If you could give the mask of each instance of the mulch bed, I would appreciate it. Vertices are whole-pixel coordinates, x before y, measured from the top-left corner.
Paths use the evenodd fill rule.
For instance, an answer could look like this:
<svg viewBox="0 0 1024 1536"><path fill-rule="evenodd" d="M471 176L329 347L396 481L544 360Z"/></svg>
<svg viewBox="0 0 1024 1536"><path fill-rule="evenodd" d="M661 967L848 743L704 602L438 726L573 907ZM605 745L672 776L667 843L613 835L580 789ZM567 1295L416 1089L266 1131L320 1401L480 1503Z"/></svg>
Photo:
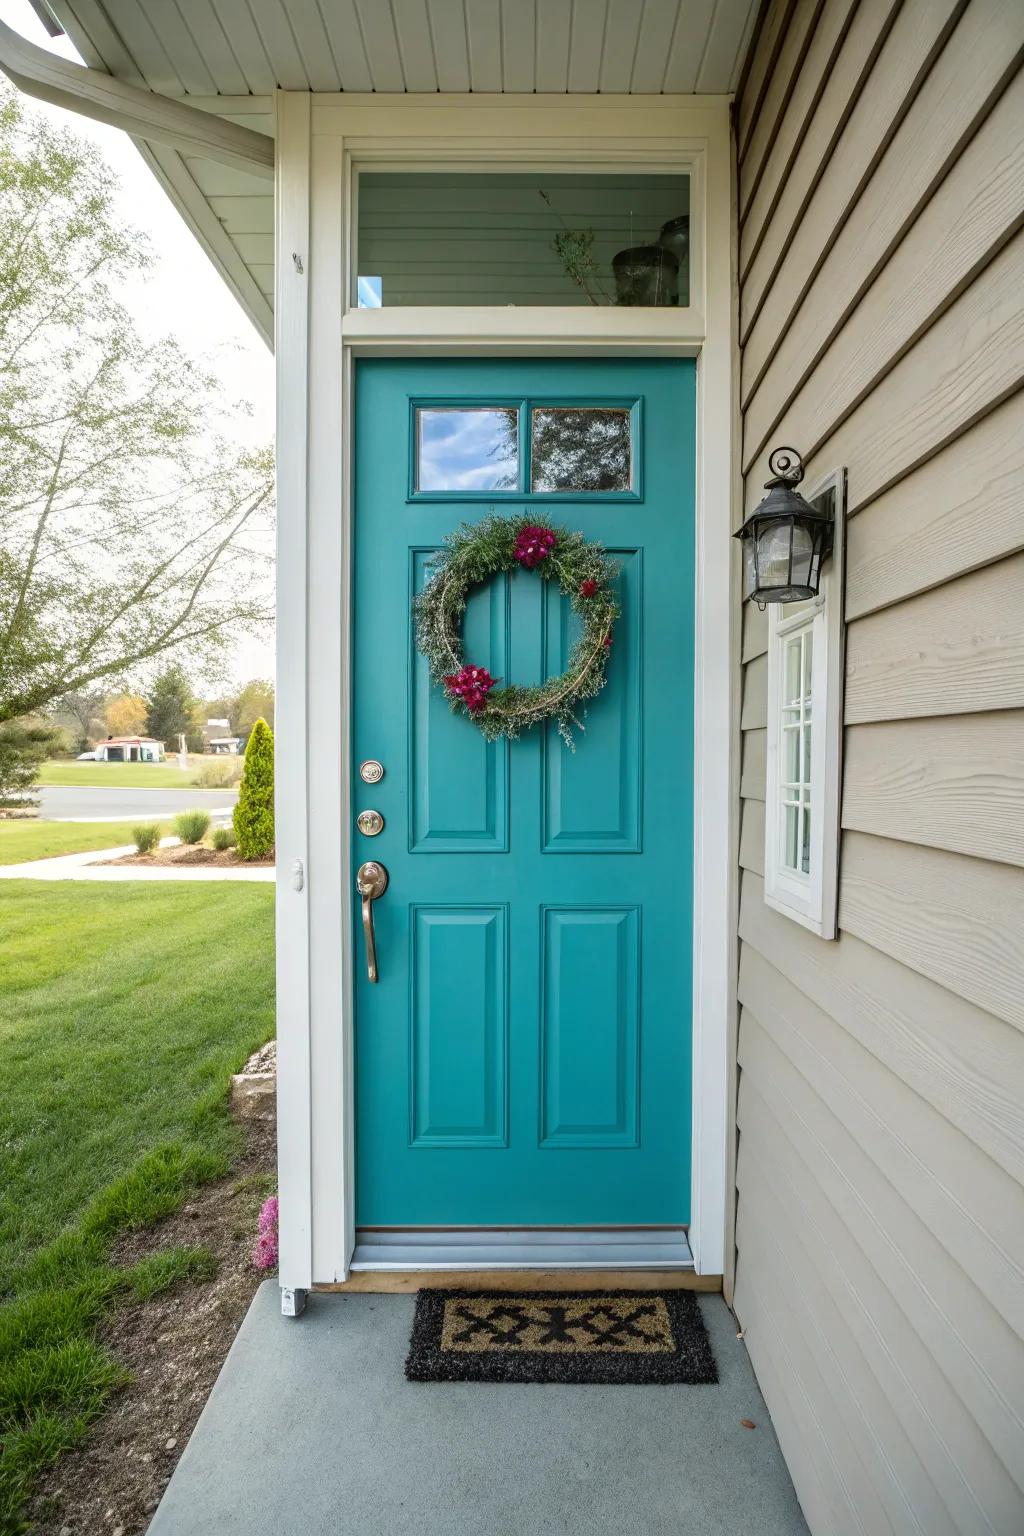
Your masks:
<svg viewBox="0 0 1024 1536"><path fill-rule="evenodd" d="M201 845L178 845L171 847L161 848L147 854L134 853L114 859L95 861L100 864L117 866L132 865L147 867L232 867L247 868L272 866L275 861L273 855L248 861L241 858L234 848L220 851Z"/></svg>
<svg viewBox="0 0 1024 1536"><path fill-rule="evenodd" d="M30 1508L33 1536L140 1536L145 1531L210 1392L237 1331L264 1276L253 1268L251 1258L259 1206L266 1194L266 1176L275 1174L274 1125L257 1121L246 1125L246 1148L228 1178L206 1186L180 1212L146 1231L129 1235L116 1247L114 1263L129 1264L159 1249L180 1245L205 1246L217 1257L217 1275L212 1281L182 1285L148 1302L121 1305L100 1335L114 1357L131 1373L132 1381L115 1395L80 1447L64 1456L42 1479Z"/></svg>

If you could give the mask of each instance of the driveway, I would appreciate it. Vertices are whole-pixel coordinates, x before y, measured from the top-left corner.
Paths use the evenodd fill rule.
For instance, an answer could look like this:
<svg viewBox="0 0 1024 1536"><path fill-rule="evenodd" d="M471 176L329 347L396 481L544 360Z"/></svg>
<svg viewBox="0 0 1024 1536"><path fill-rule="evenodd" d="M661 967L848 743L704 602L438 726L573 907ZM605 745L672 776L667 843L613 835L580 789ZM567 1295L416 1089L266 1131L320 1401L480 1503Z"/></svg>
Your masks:
<svg viewBox="0 0 1024 1536"><path fill-rule="evenodd" d="M216 819L229 815L238 797L237 789L190 789L102 786L95 787L47 786L40 789L40 818L47 820L100 821L150 820L169 817L190 809L205 809Z"/></svg>

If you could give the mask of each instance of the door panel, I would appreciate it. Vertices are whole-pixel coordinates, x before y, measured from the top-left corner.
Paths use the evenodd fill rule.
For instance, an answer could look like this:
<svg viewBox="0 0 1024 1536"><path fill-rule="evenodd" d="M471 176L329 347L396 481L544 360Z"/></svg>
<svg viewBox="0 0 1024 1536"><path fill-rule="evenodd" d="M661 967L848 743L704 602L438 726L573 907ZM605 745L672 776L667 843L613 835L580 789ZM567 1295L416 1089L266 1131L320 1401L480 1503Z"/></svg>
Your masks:
<svg viewBox="0 0 1024 1536"><path fill-rule="evenodd" d="M374 908L380 980L369 984L359 917L355 923L357 1223L363 1226L683 1224L689 1217L691 991L694 368L687 360L407 360L373 359L356 366L353 807L379 810L386 825L375 839L353 830L354 864L373 858L387 866L391 883ZM410 605L444 536L461 522L525 506L603 543L617 566L621 607L605 689L590 704L573 754L550 725L513 742L486 743L475 724L452 713L415 648ZM507 682L534 683L563 670L577 623L556 585L524 570L473 591L464 620L465 655ZM634 457L631 488L623 492L620 458L610 493L572 491L572 464L549 435L545 473L559 491L529 494L531 405L629 409ZM483 443L496 418L416 418L432 402L445 409L500 405L504 423L518 423L521 445ZM455 485L452 495L420 492L413 455L418 430L432 456L429 479ZM364 759L380 759L385 778L370 787L357 774ZM461 459L442 457L453 420Z"/></svg>

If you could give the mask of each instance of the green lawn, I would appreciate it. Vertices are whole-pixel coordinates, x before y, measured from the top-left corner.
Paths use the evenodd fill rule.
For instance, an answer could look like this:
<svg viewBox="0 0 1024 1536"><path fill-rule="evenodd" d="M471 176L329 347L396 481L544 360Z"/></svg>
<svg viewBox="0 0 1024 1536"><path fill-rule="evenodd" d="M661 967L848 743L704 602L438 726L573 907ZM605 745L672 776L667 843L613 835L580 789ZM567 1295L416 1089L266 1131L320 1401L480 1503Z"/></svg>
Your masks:
<svg viewBox="0 0 1024 1536"><path fill-rule="evenodd" d="M97 1322L127 1289L142 1296L205 1264L203 1253L183 1249L124 1273L109 1267L110 1248L119 1231L146 1224L175 1208L197 1183L224 1172L240 1135L225 1110L229 1073L273 1033L273 889L264 886L124 884L104 886L0 882L0 1061L0 1116L3 1174L0 1184L0 1424L0 1534L16 1532L19 1507L37 1469L79 1438L118 1380L117 1369L94 1340Z"/></svg>
<svg viewBox="0 0 1024 1536"><path fill-rule="evenodd" d="M106 763L54 760L43 763L38 780L41 785L141 787L171 788L189 788L194 776L204 762L209 763L212 758L191 758L189 770L183 772L175 762L149 763Z"/></svg>
<svg viewBox="0 0 1024 1536"><path fill-rule="evenodd" d="M71 853L128 845L133 842L132 829L147 818L128 822L99 822L95 823L51 822L32 820L0 820L0 866L9 865ZM169 835L170 823L161 823L161 836Z"/></svg>

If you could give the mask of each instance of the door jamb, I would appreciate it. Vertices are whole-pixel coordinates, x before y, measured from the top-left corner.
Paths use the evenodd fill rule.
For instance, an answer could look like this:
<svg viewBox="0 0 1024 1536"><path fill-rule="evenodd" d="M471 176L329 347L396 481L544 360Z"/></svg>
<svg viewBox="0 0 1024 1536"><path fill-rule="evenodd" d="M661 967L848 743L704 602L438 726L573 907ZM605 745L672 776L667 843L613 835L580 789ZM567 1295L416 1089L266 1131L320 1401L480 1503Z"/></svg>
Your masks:
<svg viewBox="0 0 1024 1536"><path fill-rule="evenodd" d="M515 98L432 98L342 97L276 92L278 148L276 271L279 547L278 628L282 705L277 747L280 1282L289 1299L318 1285L345 1282L355 1238L353 1100L349 742L352 359L374 353L470 355L613 353L697 356L697 406L693 973L693 1097L691 1245L698 1275L717 1276L726 1271L729 1048L734 1005L736 709L733 519L735 515L734 274L731 141L726 98L562 98L534 108L537 139L515 144L501 133L500 113L521 126L524 106ZM368 138L344 134L348 119L362 128L371 109L374 127L389 120L422 147L427 129L443 129L454 113L480 146L479 120L486 118L488 155L536 159L541 152L597 157L594 122L607 125L619 159L631 164L692 157L704 210L703 237L695 240L702 311L609 313L605 335L589 310L581 334L561 310L408 312L408 333L399 340L390 321L368 335L365 312L346 312L351 155L366 152ZM339 749L309 756L307 721Z"/></svg>

